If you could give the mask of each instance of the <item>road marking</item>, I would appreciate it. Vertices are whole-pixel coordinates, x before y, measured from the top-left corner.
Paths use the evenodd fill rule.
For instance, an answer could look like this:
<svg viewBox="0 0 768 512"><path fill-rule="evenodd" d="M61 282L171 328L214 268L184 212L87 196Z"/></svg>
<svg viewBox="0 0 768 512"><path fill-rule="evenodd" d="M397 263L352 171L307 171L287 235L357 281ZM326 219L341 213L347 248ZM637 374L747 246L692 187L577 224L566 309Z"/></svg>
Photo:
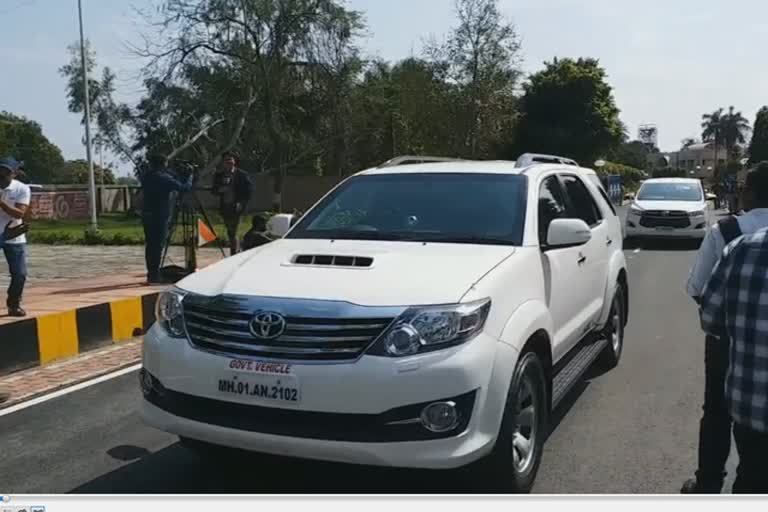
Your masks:
<svg viewBox="0 0 768 512"><path fill-rule="evenodd" d="M137 364L97 378L69 387L33 399L10 407L6 409L0 410L0 417L2 417L65 395L93 386L136 371L142 367L141 363Z"/></svg>

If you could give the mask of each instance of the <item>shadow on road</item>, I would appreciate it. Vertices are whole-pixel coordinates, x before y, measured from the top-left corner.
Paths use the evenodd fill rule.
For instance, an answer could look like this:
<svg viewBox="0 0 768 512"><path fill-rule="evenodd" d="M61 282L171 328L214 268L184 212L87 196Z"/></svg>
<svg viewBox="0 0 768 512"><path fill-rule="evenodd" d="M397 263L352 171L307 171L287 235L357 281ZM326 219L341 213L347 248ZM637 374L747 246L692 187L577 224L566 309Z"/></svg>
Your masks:
<svg viewBox="0 0 768 512"><path fill-rule="evenodd" d="M368 467L294 459L249 453L239 453L207 463L177 443L99 477L70 491L76 494L255 494L263 493L286 494L300 493L315 494L330 494L373 493L377 494L416 493L447 493L474 492L462 484L461 471L426 471Z"/></svg>
<svg viewBox="0 0 768 512"><path fill-rule="evenodd" d="M697 251L701 244L701 240L673 239L637 239L633 238L624 240L624 250L631 250L640 249L648 251Z"/></svg>

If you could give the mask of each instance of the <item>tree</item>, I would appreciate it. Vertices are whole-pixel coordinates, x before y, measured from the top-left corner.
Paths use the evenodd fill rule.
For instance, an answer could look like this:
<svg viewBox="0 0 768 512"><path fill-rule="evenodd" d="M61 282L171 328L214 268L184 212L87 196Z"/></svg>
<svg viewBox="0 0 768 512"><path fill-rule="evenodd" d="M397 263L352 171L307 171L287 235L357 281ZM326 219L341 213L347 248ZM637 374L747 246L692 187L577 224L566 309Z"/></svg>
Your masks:
<svg viewBox="0 0 768 512"><path fill-rule="evenodd" d="M500 138L508 135L514 118L514 90L521 75L519 64L520 41L514 25L503 18L499 9L498 0L456 0L455 7L459 25L449 34L446 42L441 45L432 42L427 48L427 53L436 61L441 63L447 68L450 78L458 84L463 94L459 97L464 113L455 128L465 131L464 153L473 158L484 156L500 143Z"/></svg>
<svg viewBox="0 0 768 512"><path fill-rule="evenodd" d="M611 87L607 84L605 71L595 59L557 59L545 64L545 69L532 75L524 87L525 93L521 101L521 118L517 130L516 153L529 152L551 153L571 157L587 165L616 149L625 137L624 127L619 119L619 111L614 100Z"/></svg>
<svg viewBox="0 0 768 512"><path fill-rule="evenodd" d="M706 142L714 143L715 147L715 163L719 165L718 153L721 146L725 147L728 162L733 162L738 159L740 152L740 146L746 142L746 135L750 130L750 126L747 120L743 116L741 112L736 112L732 105L726 114L724 108L720 108L713 112L702 116L702 139Z"/></svg>
<svg viewBox="0 0 768 512"><path fill-rule="evenodd" d="M746 135L750 132L751 128L747 119L743 117L742 112L736 112L734 107L730 105L728 113L723 116L722 121L722 131L729 162L734 162L738 160L741 151L740 146L746 144Z"/></svg>
<svg viewBox="0 0 768 512"><path fill-rule="evenodd" d="M349 121L353 135L351 143L353 166L358 169L380 164L384 161L401 154L420 154L450 156L458 156L465 140L455 129L455 119L461 115L457 106L459 95L457 85L446 83L444 70L440 65L417 59L407 59L392 66L383 62L374 62L367 68L363 80L353 89L351 117Z"/></svg>
<svg viewBox="0 0 768 512"><path fill-rule="evenodd" d="M749 148L749 164L754 165L760 162L768 160L768 106L763 106L758 112L755 119L753 133Z"/></svg>
<svg viewBox="0 0 768 512"><path fill-rule="evenodd" d="M89 171L87 160L81 159L66 161L63 165L57 172L55 178L55 183L66 184L87 184ZM116 182L114 174L112 170L108 168L102 169L98 164L94 164L94 171L95 181L97 185L103 184L108 185L112 185Z"/></svg>
<svg viewBox="0 0 768 512"><path fill-rule="evenodd" d="M37 183L50 183L55 173L65 162L60 149L46 138L39 124L26 118L2 111L0 115L0 155L10 155L25 163L25 170L30 180Z"/></svg>
<svg viewBox="0 0 768 512"><path fill-rule="evenodd" d="M145 101L140 107L139 147L172 157L183 155L198 161L208 170L218 163L222 151L237 148L258 168L276 173L278 193L285 171L294 165L313 165L320 157L339 162L344 159L344 145L334 143L340 135L332 127L341 128L349 77L354 76L357 50L353 42L362 27L362 17L335 0L221 0L206 2L187 0L165 0L157 18L151 20L158 31L153 35L145 35L145 47L136 49L140 55L151 60L146 72L149 96L162 102ZM330 140L317 140L319 134L330 134Z"/></svg>
<svg viewBox="0 0 768 512"><path fill-rule="evenodd" d="M652 152L648 145L639 140L635 140L630 142L625 142L608 154L608 158L613 162L637 169L645 169L649 167L648 156L659 151Z"/></svg>
<svg viewBox="0 0 768 512"><path fill-rule="evenodd" d="M97 128L97 132L93 139L94 145L99 144L101 148L111 150L123 160L138 165L137 157L125 139L124 130L129 129L132 118L132 111L127 105L118 103L114 98L115 88L114 82L116 78L110 68L106 67L102 70L101 81L92 77L96 74L96 53L92 48L89 41L86 41L86 69L88 73L89 95L91 117ZM86 123L84 111L85 105L82 66L79 43L72 43L67 49L70 56L69 62L60 68L59 72L67 81L66 90L68 101L69 112L83 114L81 125Z"/></svg>
<svg viewBox="0 0 768 512"><path fill-rule="evenodd" d="M129 176L121 176L116 179L116 184L121 185L134 186L138 186L140 183L135 177Z"/></svg>

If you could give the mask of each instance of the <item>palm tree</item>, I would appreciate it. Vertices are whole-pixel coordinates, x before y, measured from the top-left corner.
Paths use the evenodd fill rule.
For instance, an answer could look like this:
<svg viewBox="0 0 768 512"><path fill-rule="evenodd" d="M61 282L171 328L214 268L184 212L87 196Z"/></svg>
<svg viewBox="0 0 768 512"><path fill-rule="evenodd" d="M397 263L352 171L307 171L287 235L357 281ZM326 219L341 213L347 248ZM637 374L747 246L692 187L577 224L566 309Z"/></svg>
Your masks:
<svg viewBox="0 0 768 512"><path fill-rule="evenodd" d="M750 125L747 119L743 117L742 112L735 112L734 106L731 106L728 113L722 117L722 126L723 140L728 153L729 160L734 161L739 157L739 144L746 144L746 135L751 129Z"/></svg>
<svg viewBox="0 0 768 512"><path fill-rule="evenodd" d="M734 107L730 106L727 113L721 108L711 113L702 116L702 139L707 142L714 142L715 146L715 168L718 161L718 150L721 145L725 146L728 160L733 161L738 157L738 146L746 142L746 135L750 130L750 125L747 119L743 117L742 112L736 112Z"/></svg>
<svg viewBox="0 0 768 512"><path fill-rule="evenodd" d="M723 108L720 108L710 114L704 114L702 117L702 140L705 142L714 142L715 150L713 169L717 167L719 146L723 143Z"/></svg>

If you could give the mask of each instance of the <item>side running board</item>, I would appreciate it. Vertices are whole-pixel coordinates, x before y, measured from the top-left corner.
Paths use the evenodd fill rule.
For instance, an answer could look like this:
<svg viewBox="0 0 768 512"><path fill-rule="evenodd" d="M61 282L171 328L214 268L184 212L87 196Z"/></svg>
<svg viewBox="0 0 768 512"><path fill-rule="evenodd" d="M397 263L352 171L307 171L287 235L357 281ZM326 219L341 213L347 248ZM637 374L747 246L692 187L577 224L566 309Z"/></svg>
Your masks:
<svg viewBox="0 0 768 512"><path fill-rule="evenodd" d="M566 356L567 361L556 373L553 380L552 391L552 408L554 409L581 378L605 348L609 341L604 337L597 337L585 339Z"/></svg>

